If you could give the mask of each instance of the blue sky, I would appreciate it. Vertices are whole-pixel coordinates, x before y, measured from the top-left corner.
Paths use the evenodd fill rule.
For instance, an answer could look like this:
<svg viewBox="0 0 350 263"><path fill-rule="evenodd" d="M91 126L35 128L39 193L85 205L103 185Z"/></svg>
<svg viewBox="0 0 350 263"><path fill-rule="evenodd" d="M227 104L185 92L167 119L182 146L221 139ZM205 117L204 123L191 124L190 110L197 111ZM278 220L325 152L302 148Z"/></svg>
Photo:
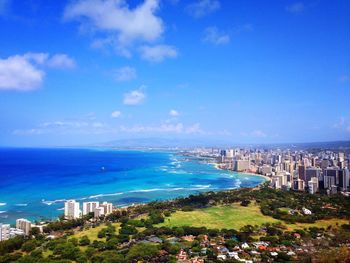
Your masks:
<svg viewBox="0 0 350 263"><path fill-rule="evenodd" d="M350 139L350 2L346 0L291 1L283 0L260 1L246 0L143 0L135 1L113 0L80 0L70 1L40 0L34 1L0 0L0 145L19 146L80 145L129 138L165 138L221 140L234 143L305 142Z"/></svg>

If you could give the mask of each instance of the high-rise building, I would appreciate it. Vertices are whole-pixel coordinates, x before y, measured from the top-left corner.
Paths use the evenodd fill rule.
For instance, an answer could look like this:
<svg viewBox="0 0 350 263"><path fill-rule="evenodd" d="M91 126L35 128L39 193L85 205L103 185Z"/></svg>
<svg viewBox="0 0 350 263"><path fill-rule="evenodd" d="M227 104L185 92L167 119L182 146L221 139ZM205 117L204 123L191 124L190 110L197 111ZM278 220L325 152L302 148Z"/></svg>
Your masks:
<svg viewBox="0 0 350 263"><path fill-rule="evenodd" d="M101 217L101 216L105 215L104 210L104 208L102 207L98 207L94 208L94 217L97 218Z"/></svg>
<svg viewBox="0 0 350 263"><path fill-rule="evenodd" d="M314 194L317 192L319 187L318 186L318 178L316 177L312 177L308 183L308 187L309 193Z"/></svg>
<svg viewBox="0 0 350 263"><path fill-rule="evenodd" d="M23 231L25 235L29 235L29 234L31 230L31 222L29 220L21 218L22 219L17 219L16 222L16 228L22 230L23 230Z"/></svg>
<svg viewBox="0 0 350 263"><path fill-rule="evenodd" d="M298 168L298 173L299 179L306 181L305 180L305 166L303 165L299 165Z"/></svg>
<svg viewBox="0 0 350 263"><path fill-rule="evenodd" d="M317 162L316 156L315 158L314 156L311 160L311 166L315 167Z"/></svg>
<svg viewBox="0 0 350 263"><path fill-rule="evenodd" d="M293 185L293 189L299 191L304 191L305 187L305 185L304 181L300 179L296 179L295 181L294 179Z"/></svg>
<svg viewBox="0 0 350 263"><path fill-rule="evenodd" d="M305 174L305 182L307 182L308 183L313 177L320 178L322 174L322 170L320 168L312 167L308 167L307 169L306 167Z"/></svg>
<svg viewBox="0 0 350 263"><path fill-rule="evenodd" d="M234 150L232 149L230 149L226 151L226 156L227 158L231 158L231 160L234 156Z"/></svg>
<svg viewBox="0 0 350 263"><path fill-rule="evenodd" d="M323 159L321 163L321 168L323 169L327 169L329 166L329 160L327 159Z"/></svg>
<svg viewBox="0 0 350 263"><path fill-rule="evenodd" d="M330 187L334 185L338 185L339 183L339 172L338 168L336 168L328 167L328 168L324 170L324 187L325 189L329 189Z"/></svg>
<svg viewBox="0 0 350 263"><path fill-rule="evenodd" d="M272 173L272 167L269 165L263 165L260 170L260 173L264 175L271 175Z"/></svg>
<svg viewBox="0 0 350 263"><path fill-rule="evenodd" d="M83 202L83 215L86 215L90 213L94 212L94 209L99 206L99 202Z"/></svg>
<svg viewBox="0 0 350 263"><path fill-rule="evenodd" d="M108 215L112 213L113 209L113 205L112 203L104 202L99 206L102 208L103 208L105 216L106 215Z"/></svg>
<svg viewBox="0 0 350 263"><path fill-rule="evenodd" d="M0 223L0 241L4 241L9 239L10 235L10 225L8 224L4 224Z"/></svg>
<svg viewBox="0 0 350 263"><path fill-rule="evenodd" d="M346 191L349 187L349 171L346 167L345 169L342 169L338 171L339 180L339 184L338 185L342 191Z"/></svg>
<svg viewBox="0 0 350 263"><path fill-rule="evenodd" d="M66 219L76 219L80 217L80 204L74 200L68 200L70 201L66 201L64 207L64 214Z"/></svg>
<svg viewBox="0 0 350 263"><path fill-rule="evenodd" d="M234 165L234 170L238 172L240 172L244 171L249 170L250 166L250 161L248 160L235 160Z"/></svg>

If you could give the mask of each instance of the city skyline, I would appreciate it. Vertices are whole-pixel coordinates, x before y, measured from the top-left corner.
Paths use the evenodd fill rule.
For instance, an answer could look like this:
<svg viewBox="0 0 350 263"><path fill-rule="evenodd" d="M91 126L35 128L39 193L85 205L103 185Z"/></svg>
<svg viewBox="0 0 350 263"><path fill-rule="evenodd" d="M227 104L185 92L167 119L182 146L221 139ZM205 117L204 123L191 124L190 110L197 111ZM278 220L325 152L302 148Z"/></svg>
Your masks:
<svg viewBox="0 0 350 263"><path fill-rule="evenodd" d="M0 50L0 146L51 146L84 145L126 139L154 138L184 140L218 140L230 143L271 143L333 141L350 140L350 109L348 105L350 94L350 22L348 1L263 1L175 0L147 0L133 1L111 0L47 1L24 2L13 0L1 0L0 5L1 41Z"/></svg>

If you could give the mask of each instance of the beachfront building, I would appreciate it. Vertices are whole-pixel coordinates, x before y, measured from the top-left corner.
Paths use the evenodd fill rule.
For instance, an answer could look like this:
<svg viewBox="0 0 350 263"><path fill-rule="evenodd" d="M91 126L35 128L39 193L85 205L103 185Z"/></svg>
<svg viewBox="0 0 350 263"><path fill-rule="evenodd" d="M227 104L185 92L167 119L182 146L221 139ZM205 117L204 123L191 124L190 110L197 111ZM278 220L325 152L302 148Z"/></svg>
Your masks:
<svg viewBox="0 0 350 263"><path fill-rule="evenodd" d="M260 167L260 173L263 175L267 176L272 174L272 167L269 165L262 165L264 166Z"/></svg>
<svg viewBox="0 0 350 263"><path fill-rule="evenodd" d="M0 223L0 241L8 240L10 236L10 225L8 224L4 224Z"/></svg>
<svg viewBox="0 0 350 263"><path fill-rule="evenodd" d="M104 202L103 203L98 206L99 207L94 208L94 217L97 218L98 218L104 215L105 216L106 216L112 213L113 209L113 207L112 203Z"/></svg>
<svg viewBox="0 0 350 263"><path fill-rule="evenodd" d="M100 208L101 206L104 210L104 214L107 215L111 214L113 210L113 205L112 203L104 202L101 204L100 203Z"/></svg>
<svg viewBox="0 0 350 263"><path fill-rule="evenodd" d="M95 208L99 207L99 202L97 201L95 202L83 202L83 215L86 215L90 213L93 213Z"/></svg>
<svg viewBox="0 0 350 263"><path fill-rule="evenodd" d="M97 218L98 218L105 215L104 212L104 208L102 207L97 207L95 208L94 209L94 217Z"/></svg>
<svg viewBox="0 0 350 263"><path fill-rule="evenodd" d="M248 160L235 160L234 163L234 171L241 172L249 170L250 166L250 161Z"/></svg>
<svg viewBox="0 0 350 263"><path fill-rule="evenodd" d="M17 219L16 222L16 228L22 230L23 230L23 231L25 235L29 235L29 234L31 230L31 222L29 220L22 218L21 219Z"/></svg>
<svg viewBox="0 0 350 263"><path fill-rule="evenodd" d="M24 236L25 234L23 230L22 229L14 228L10 228L9 233L9 238L13 238L17 236Z"/></svg>
<svg viewBox="0 0 350 263"><path fill-rule="evenodd" d="M74 200L69 200L65 202L64 207L64 215L66 219L75 219L79 218L81 213L80 208L80 204Z"/></svg>

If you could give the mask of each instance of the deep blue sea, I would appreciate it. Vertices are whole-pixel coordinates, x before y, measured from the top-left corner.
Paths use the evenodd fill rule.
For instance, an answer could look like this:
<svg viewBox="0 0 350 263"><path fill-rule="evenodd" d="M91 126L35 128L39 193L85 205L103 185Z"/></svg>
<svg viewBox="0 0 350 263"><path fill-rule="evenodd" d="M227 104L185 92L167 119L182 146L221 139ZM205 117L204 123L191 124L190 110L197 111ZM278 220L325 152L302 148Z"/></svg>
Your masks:
<svg viewBox="0 0 350 263"><path fill-rule="evenodd" d="M264 181L262 177L219 170L212 165L200 162L196 159L181 156L175 153L147 151L125 151L105 149L24 149L0 148L0 223L14 223L16 218L26 218L31 220L54 219L63 213L63 202L68 199L75 199L81 202L91 200L108 201L120 207L137 203L168 199L206 191L254 186Z"/></svg>

